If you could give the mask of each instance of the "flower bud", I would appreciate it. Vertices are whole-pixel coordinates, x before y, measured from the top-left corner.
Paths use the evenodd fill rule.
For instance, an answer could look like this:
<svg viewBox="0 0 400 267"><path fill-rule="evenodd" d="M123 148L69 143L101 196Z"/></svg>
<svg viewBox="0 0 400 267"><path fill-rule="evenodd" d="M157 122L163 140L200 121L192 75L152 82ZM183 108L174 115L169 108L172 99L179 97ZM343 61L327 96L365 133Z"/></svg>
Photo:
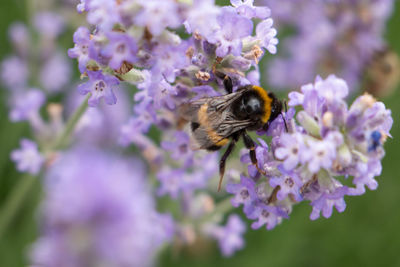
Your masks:
<svg viewBox="0 0 400 267"><path fill-rule="evenodd" d="M297 119L303 128L312 135L316 137L319 137L320 135L320 127L316 121L306 112L304 111L300 111L297 116Z"/></svg>
<svg viewBox="0 0 400 267"><path fill-rule="evenodd" d="M342 166L346 166L350 164L352 160L352 156L349 147L345 144L343 144L339 147L338 152L338 158L339 162Z"/></svg>
<svg viewBox="0 0 400 267"><path fill-rule="evenodd" d="M128 72L122 75L121 74L121 78L125 81L135 84L143 82L145 79L145 77L143 71L138 70L133 68Z"/></svg>

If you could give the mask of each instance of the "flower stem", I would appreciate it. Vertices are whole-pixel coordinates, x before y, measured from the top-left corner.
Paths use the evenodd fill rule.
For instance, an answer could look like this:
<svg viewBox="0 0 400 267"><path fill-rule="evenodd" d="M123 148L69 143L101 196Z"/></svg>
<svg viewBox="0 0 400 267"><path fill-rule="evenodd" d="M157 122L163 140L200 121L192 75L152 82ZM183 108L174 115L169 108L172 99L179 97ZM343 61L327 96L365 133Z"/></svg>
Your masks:
<svg viewBox="0 0 400 267"><path fill-rule="evenodd" d="M13 220L15 216L16 216L21 205L29 194L31 189L37 180L37 179L31 175L27 174L20 178L18 182L13 188L13 189L10 193L8 198L3 206L0 211L0 241L4 234Z"/></svg>
<svg viewBox="0 0 400 267"><path fill-rule="evenodd" d="M223 215L234 209L234 208L231 203L231 197L228 197L217 203L212 213L207 214L198 222L202 223L208 221L214 217L214 216L222 214Z"/></svg>
<svg viewBox="0 0 400 267"><path fill-rule="evenodd" d="M222 213L222 214L230 211L234 208L231 203L231 197L227 197L227 198L219 202L215 207L214 213L216 214L218 213Z"/></svg>
<svg viewBox="0 0 400 267"><path fill-rule="evenodd" d="M64 147L67 142L80 119L87 109L88 107L88 98L89 100L91 94L89 93L85 98L81 105L79 106L75 112L68 121L63 131L55 143L54 148L56 150Z"/></svg>

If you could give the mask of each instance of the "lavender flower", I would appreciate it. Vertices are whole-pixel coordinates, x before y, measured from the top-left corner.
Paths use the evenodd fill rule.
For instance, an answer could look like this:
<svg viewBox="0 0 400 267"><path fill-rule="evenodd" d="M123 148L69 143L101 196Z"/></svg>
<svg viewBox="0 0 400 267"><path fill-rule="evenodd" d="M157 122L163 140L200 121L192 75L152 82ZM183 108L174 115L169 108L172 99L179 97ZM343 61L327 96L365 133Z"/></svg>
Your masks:
<svg viewBox="0 0 400 267"><path fill-rule="evenodd" d="M42 67L40 74L40 81L43 87L50 92L55 92L59 91L70 82L71 71L69 63L67 59L64 55L56 52L53 56L48 59Z"/></svg>
<svg viewBox="0 0 400 267"><path fill-rule="evenodd" d="M63 18L60 14L49 12L47 12L37 13L34 19L34 25L37 31L42 35L47 37L48 38L54 38L61 34L64 29L65 25L64 19Z"/></svg>
<svg viewBox="0 0 400 267"><path fill-rule="evenodd" d="M79 70L83 73L86 69L86 65L90 59L89 56L90 34L89 30L87 28L83 27L79 27L74 34L73 38L75 45L75 47L68 50L68 53L69 57L73 58L77 58L79 63Z"/></svg>
<svg viewBox="0 0 400 267"><path fill-rule="evenodd" d="M332 165L333 162L336 157L336 150L335 146L332 142L328 141L320 141L308 140L308 145L307 149L302 154L305 160L308 164L308 170L312 173L316 173L322 168L329 169Z"/></svg>
<svg viewBox="0 0 400 267"><path fill-rule="evenodd" d="M140 26L145 27L150 31L150 33L156 36L160 35L166 27L174 28L178 28L182 23L179 13L179 5L178 5L172 1L158 0L154 0L141 3L141 9L137 15L134 19L134 23Z"/></svg>
<svg viewBox="0 0 400 267"><path fill-rule="evenodd" d="M20 142L21 148L12 151L11 155L11 159L17 164L17 169L21 172L25 172L29 173L36 176L39 172L44 162L44 158L42 154L38 151L38 147L36 143L30 140L26 139L22 139Z"/></svg>
<svg viewBox="0 0 400 267"><path fill-rule="evenodd" d="M127 35L120 33L110 32L107 36L110 43L104 48L103 52L103 56L110 58L109 66L114 69L119 69L124 61L130 63L135 63L136 60L137 46L135 42L132 38Z"/></svg>
<svg viewBox="0 0 400 267"><path fill-rule="evenodd" d="M381 160L384 155L382 146L386 137L390 136L389 131L393 122L390 111L382 104L369 95L364 95L357 98L349 109L344 100L348 92L347 83L332 75L324 80L317 76L315 83L302 86L301 93L295 92L289 94L290 100L288 105L304 108L297 115L298 126L292 117L293 113L285 118L290 132L286 132L282 120L276 119L267 134L272 135L271 150L263 143L255 149L260 168L265 170L266 176L261 177L253 166L249 166L249 172L252 178L242 177L240 184L231 184L227 185L227 191L235 195L231 202L235 207L243 203L243 210L248 218L259 220L252 224L252 228L258 228L265 224L267 229L272 229L291 213L293 204L305 200L310 200L313 208L310 218L315 221L320 215L320 211L325 218L331 217L333 205L340 212L344 212L346 205L343 196L364 194L366 185L372 190L376 189L377 183L373 178L381 173ZM353 187L344 186L340 181L339 176L352 177ZM251 163L248 155L241 158L244 163Z"/></svg>
<svg viewBox="0 0 400 267"><path fill-rule="evenodd" d="M108 266L146 266L150 264L157 249L163 242L168 241L172 233L171 220L167 217L156 212L154 202L149 193L149 189L145 181L145 172L142 164L134 159L123 159L108 153L88 148L80 147L63 154L51 168L46 176L45 198L42 207L42 218L44 225L42 235L34 245L31 256L33 263L42 266L97 266L106 264Z"/></svg>
<svg viewBox="0 0 400 267"><path fill-rule="evenodd" d="M276 36L277 32L273 27L272 29L273 22L274 21L270 18L259 23L256 28L256 37L260 40L261 44L261 47L263 47L268 50L271 54L275 54L277 51L276 46L278 43L278 39L274 37Z"/></svg>
<svg viewBox="0 0 400 267"><path fill-rule="evenodd" d="M19 56L25 57L29 51L29 47L30 43L31 42L29 33L27 27L21 22L15 22L10 25L9 30L9 38L10 40L13 44Z"/></svg>
<svg viewBox="0 0 400 267"><path fill-rule="evenodd" d="M66 27L67 20L54 13L41 13L35 17L34 25L40 36L39 62L29 62L36 57L27 56L26 41L30 39L21 25L11 32L18 54L3 62L3 79L13 92L11 117L16 121L29 120L39 146L28 140L21 141L21 148L11 153L18 169L35 174L44 170L44 200L41 207L41 237L33 246L31 257L33 264L40 266L149 266L161 245L174 239L183 244L193 243L199 233L217 240L223 256L230 256L244 246L245 223L236 215L230 215L223 226L226 208L241 206L253 229L265 228L269 231L289 217L296 202L308 201L312 207L310 218L331 217L334 206L339 213L346 209L345 197L363 194L366 186L372 190L377 188L376 176L380 175L382 168L383 146L393 122L390 112L384 105L366 94L358 98L349 107L344 99L350 92L346 82L334 76L316 79L314 83L302 86L300 91L289 94L291 108L268 125L270 129L257 131L261 137L271 136L271 143L259 138L255 150L258 166L253 166L247 148L240 158L249 175L242 174L234 167L226 173L234 178L225 186L230 198L215 203L213 198L218 178L218 154L196 151L178 106L191 100L225 94L217 70L232 77L233 92L245 85L260 83L259 62L265 53L276 54L278 41L275 21L270 16L270 8L255 5L253 0L231 0L232 6L220 7L210 0L177 1L171 0L138 1L100 0L81 0L76 9L87 17L87 27L79 27L73 37L75 46L68 50L69 57L77 59L81 77L89 79L76 90L83 95L90 94L88 104L93 108L83 112L86 105L82 105L66 124L61 104L49 103L46 107L49 119L43 120L38 112L45 103L45 94L38 90L27 90L29 72L23 69L40 62L39 83L48 93L65 89L69 78L69 67L64 57L59 54L55 41ZM342 7L346 11L358 5L357 0L345 4L332 1L304 5L312 13L299 19L287 15L285 22L298 25L298 34L309 36L303 40L290 37L282 49L288 49L288 55L296 54L294 61L279 59L275 63L273 82L278 84L282 80L293 84L309 80L321 62L330 62L331 58L319 57L315 51L325 51L348 33L347 22L352 26L359 24L336 11L327 20L324 7ZM352 75L359 71L360 58L366 59L374 48L382 46L368 33L381 31L372 26L366 30L355 28L356 36L328 56L336 56L348 74L353 89ZM117 156L111 150L117 139L123 147L133 144L147 162L149 171L136 159ZM174 203L175 223L170 216L158 213L152 193ZM78 144L69 150L59 151L61 141L70 138ZM383 7L371 13L382 15L372 22L381 21L388 11ZM340 57L350 53L354 47L360 48L360 56ZM126 91L134 85L132 109ZM83 99L70 95L72 106ZM285 69L293 73L294 81L288 81ZM21 75L19 80L7 77L15 72ZM152 190L147 183L148 177L154 178ZM102 145L102 150L95 149L89 145ZM343 177L349 180L347 186L343 185ZM71 111L68 106L65 113L70 117ZM365 44L366 50L361 50L360 44ZM300 110L295 116L295 105ZM38 150L46 151L45 157Z"/></svg>
<svg viewBox="0 0 400 267"><path fill-rule="evenodd" d="M280 147L279 147L275 150L275 154L276 158L277 158L284 161L283 164L284 169L289 170L287 171L294 169L301 161L301 157L300 153L303 149L304 144L302 144L302 138L300 134L294 134L292 135L288 134L284 134L280 139Z"/></svg>
<svg viewBox="0 0 400 267"><path fill-rule="evenodd" d="M110 0L88 0L84 2L84 10L88 12L87 17L87 21L91 24L97 25L100 29L108 31L112 30L113 26L121 21L120 18L117 6L117 2L114 0L108 1Z"/></svg>
<svg viewBox="0 0 400 267"><path fill-rule="evenodd" d="M327 193L323 193L320 197L312 202L313 209L309 219L314 220L318 218L319 218L321 210L324 217L327 218L331 217L332 213L332 209L334 205L335 206L338 212L342 212L346 209L346 204L343 198L348 192L348 188L346 186L342 186L342 187L337 188L337 190L328 194Z"/></svg>
<svg viewBox="0 0 400 267"><path fill-rule="evenodd" d="M161 143L161 147L165 150L170 152L171 158L175 160L176 161L182 161L184 162L184 166L189 166L193 164L193 151L190 146L190 137L184 132L179 132L179 131L175 133L175 138L176 140L174 142L164 141Z"/></svg>
<svg viewBox="0 0 400 267"><path fill-rule="evenodd" d="M168 194L173 198L176 199L183 194L191 194L197 190L206 187L209 181L216 173L217 169L218 155L213 153L195 159L191 159L191 164L188 164L188 160L176 168L164 167L158 173L157 177L161 184L158 190L160 196Z"/></svg>
<svg viewBox="0 0 400 267"><path fill-rule="evenodd" d="M257 214L255 217L259 220L255 222L250 226L254 229L258 229L264 225L266 225L266 229L269 230L273 229L276 225L282 221L283 216L285 216L285 214L275 207L271 207L264 204L260 204L259 209L257 209Z"/></svg>
<svg viewBox="0 0 400 267"><path fill-rule="evenodd" d="M243 17L239 15L233 10L229 8L224 8L221 14L217 17L218 22L221 27L218 38L219 43L218 47L216 51L217 56L224 57L229 54L236 56L240 55L242 48L242 39L250 35L253 27L251 20L247 18Z"/></svg>
<svg viewBox="0 0 400 267"><path fill-rule="evenodd" d="M216 7L212 1L195 1L189 4L173 1L155 1L139 3L135 5L129 5L125 3L118 5L113 1L109 1L102 6L103 1L96 0L82 2L80 7L88 12L87 18L90 23L97 25L99 30L91 36L86 28L79 28L74 35L75 47L69 50L70 57L78 58L80 71L84 72L91 58L89 70L101 68L104 72L108 66L114 70L114 75L120 79L136 84L142 90L141 97L135 97L141 101L150 101L149 105L153 105L155 110L160 110L164 108L175 109L177 100L178 91L176 87L184 85L180 80L177 84L175 80L177 73L186 73L194 82L188 86L193 87L203 72L203 79L208 76L207 83L216 82L211 72L217 56L227 59L224 65L227 69L231 63L234 68L240 61L244 72L250 69L252 62L258 62L263 53L260 46L274 53L277 41L274 37L277 31L272 28L272 20L268 19L269 11L265 8L253 6L252 2L242 4L235 2L235 7ZM183 40L171 30L184 25L189 33L195 35L187 40ZM253 26L252 18L261 18L267 20L259 24L257 36L252 36ZM150 71L141 73L131 65L124 65L123 62L132 63ZM207 23L201 22L198 17L207 17ZM244 4L251 12L241 12ZM110 31L114 26L119 27L120 31ZM240 77L242 85L246 82L245 77ZM132 24L136 25L136 29L130 28ZM116 48L124 53L116 53Z"/></svg>
<svg viewBox="0 0 400 267"><path fill-rule="evenodd" d="M105 75L100 71L87 71L89 79L86 83L79 85L78 90L79 94L85 95L91 92L91 96L88 102L90 106L94 107L98 105L100 100L104 98L105 102L110 105L116 104L117 100L113 91L113 90L119 83L118 79L114 77L109 75Z"/></svg>
<svg viewBox="0 0 400 267"><path fill-rule="evenodd" d="M7 88L11 90L15 90L22 89L27 83L29 76L29 72L27 64L24 60L16 56L12 56L3 60L1 66L1 77L2 81Z"/></svg>
<svg viewBox="0 0 400 267"><path fill-rule="evenodd" d="M45 102L46 98L43 92L37 89L31 89L30 91L24 92L20 94L15 97L13 103L11 104L12 108L9 115L11 121L18 122L16 121L31 120L36 120L37 117L39 117L39 110Z"/></svg>
<svg viewBox="0 0 400 267"><path fill-rule="evenodd" d="M240 204L243 204L245 208L246 207L252 205L253 202L257 199L257 195L255 191L255 187L256 183L251 179L244 176L241 176L240 180L240 184L228 184L226 188L226 189L228 193L235 194L235 198L232 198L231 202L234 207L239 207Z"/></svg>
<svg viewBox="0 0 400 267"><path fill-rule="evenodd" d="M254 0L230 0L231 4L235 7L238 13L245 17L252 18L256 17L257 18L264 19L270 16L271 12L271 11L268 7L264 6L253 6Z"/></svg>
<svg viewBox="0 0 400 267"><path fill-rule="evenodd" d="M225 226L207 225L204 231L213 237L218 240L220 249L223 255L227 257L232 256L236 251L241 249L244 245L244 241L242 236L245 231L245 225L238 215L230 215L227 222Z"/></svg>
<svg viewBox="0 0 400 267"><path fill-rule="evenodd" d="M121 130L120 128L128 119L131 111L131 107L128 95L126 94L124 90L119 90L115 92L119 104L111 106L101 102L96 108L89 108L81 117L75 129L73 139L80 143L93 144L97 144L104 148L114 146L121 134ZM82 102L84 98L73 89L64 103L65 114L69 117L79 106ZM103 130L107 128L107 132Z"/></svg>

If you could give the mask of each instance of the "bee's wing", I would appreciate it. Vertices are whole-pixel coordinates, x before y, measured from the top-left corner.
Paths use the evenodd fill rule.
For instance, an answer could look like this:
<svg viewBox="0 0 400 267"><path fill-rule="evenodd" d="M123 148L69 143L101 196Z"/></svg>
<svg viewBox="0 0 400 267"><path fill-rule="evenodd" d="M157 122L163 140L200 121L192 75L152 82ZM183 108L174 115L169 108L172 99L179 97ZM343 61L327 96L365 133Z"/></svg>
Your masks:
<svg viewBox="0 0 400 267"><path fill-rule="evenodd" d="M229 137L236 132L246 128L254 123L249 120L236 120L229 111L225 111L221 113L223 114L213 113L209 118L210 126L202 125L192 131L192 135L195 141L194 149L206 149L215 146L224 146L218 143Z"/></svg>
<svg viewBox="0 0 400 267"><path fill-rule="evenodd" d="M241 91L235 93L222 96L201 99L182 105L180 111L182 117L190 122L194 122L199 124L197 128L193 129L192 133L197 145L193 148L205 149L215 145L220 141L226 138L229 138L232 134L249 126L253 123L251 120L238 120L234 117L231 109L233 101L234 101L242 95ZM203 119L199 118L199 109L205 104L207 104L207 121L205 124Z"/></svg>
<svg viewBox="0 0 400 267"><path fill-rule="evenodd" d="M207 97L203 98L190 102L182 104L179 108L179 113L181 117L188 121L193 122L199 122L198 112L202 105L207 103L208 107L208 111L207 112L209 116L216 112L220 114L225 110L230 107L234 100L238 99L242 94L242 90L237 92L225 95L213 97ZM214 115L218 117L218 114Z"/></svg>
<svg viewBox="0 0 400 267"><path fill-rule="evenodd" d="M184 103L180 105L178 111L180 116L187 121L194 122L198 122L198 112L201 106L208 101L209 101L210 98L203 98L192 102Z"/></svg>

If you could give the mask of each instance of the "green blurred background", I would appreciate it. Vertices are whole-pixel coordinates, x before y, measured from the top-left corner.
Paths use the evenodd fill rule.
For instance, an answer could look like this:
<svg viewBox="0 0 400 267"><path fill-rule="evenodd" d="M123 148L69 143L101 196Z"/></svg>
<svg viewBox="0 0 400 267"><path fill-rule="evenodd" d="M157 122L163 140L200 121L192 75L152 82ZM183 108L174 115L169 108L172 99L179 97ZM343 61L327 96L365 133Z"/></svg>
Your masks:
<svg viewBox="0 0 400 267"><path fill-rule="evenodd" d="M239 266L305 266L309 267L324 266L400 266L400 206L400 170L399 158L400 152L398 117L400 112L400 88L388 99L382 99L391 110L395 122L391 132L394 139L389 139L385 145L387 153L383 161L383 173L378 179L379 185L378 190L368 192L362 196L346 198L347 206L346 211L339 215L336 211L329 220L323 218L310 222L309 215L312 209L306 202L295 207L290 219L286 220L272 231L267 231L263 228L257 231L248 231L245 237L246 247L231 258L222 258L216 245L208 242L199 244L180 253L167 249L163 252L159 261L159 266L215 266L228 265L232 267ZM35 207L39 200L40 187L38 183L28 194L23 208L13 222L11 228L0 241L0 267L27 266L26 255L30 244L35 240L37 232ZM2 205L21 175L17 173L9 158L10 151L19 146L19 140L22 136L29 137L29 127L23 123L13 124L8 121L8 113L6 108L7 92L2 87L0 94L0 205ZM7 28L12 21L19 20L25 21L26 10L23 1L0 0L0 59L12 51L7 39ZM390 46L400 55L400 1L396 1L395 11L387 26L386 37ZM72 46L72 38L66 42L65 47Z"/></svg>

